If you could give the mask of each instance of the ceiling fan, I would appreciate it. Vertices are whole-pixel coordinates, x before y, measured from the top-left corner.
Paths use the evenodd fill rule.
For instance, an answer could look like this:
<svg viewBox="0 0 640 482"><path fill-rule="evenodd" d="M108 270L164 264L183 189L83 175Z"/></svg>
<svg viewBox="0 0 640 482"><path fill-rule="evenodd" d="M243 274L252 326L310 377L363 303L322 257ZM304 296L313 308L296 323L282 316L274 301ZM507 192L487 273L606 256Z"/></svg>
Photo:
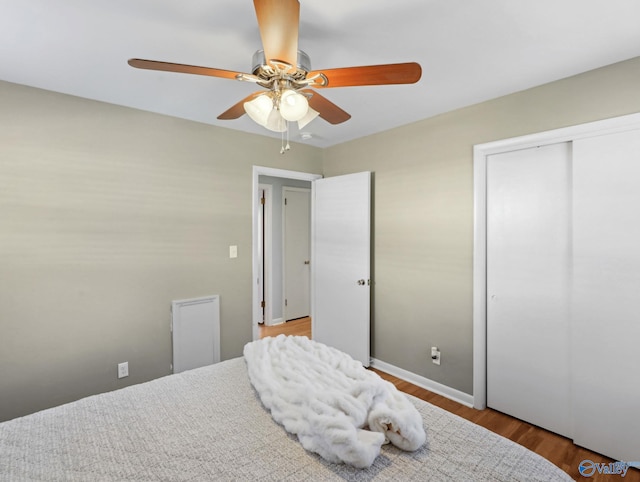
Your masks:
<svg viewBox="0 0 640 482"><path fill-rule="evenodd" d="M352 116L311 88L316 89L337 87L415 83L421 78L421 66L416 62L315 70L311 70L309 55L298 49L299 13L299 0L253 0L263 47L253 55L253 69L251 74L213 68L133 58L128 61L129 65L136 68L210 76L256 83L268 91L256 91L240 101L218 116L220 120L236 119L247 113L255 122L268 129L278 132L288 131L288 123L297 121L300 128L318 116L332 124L343 123Z"/></svg>

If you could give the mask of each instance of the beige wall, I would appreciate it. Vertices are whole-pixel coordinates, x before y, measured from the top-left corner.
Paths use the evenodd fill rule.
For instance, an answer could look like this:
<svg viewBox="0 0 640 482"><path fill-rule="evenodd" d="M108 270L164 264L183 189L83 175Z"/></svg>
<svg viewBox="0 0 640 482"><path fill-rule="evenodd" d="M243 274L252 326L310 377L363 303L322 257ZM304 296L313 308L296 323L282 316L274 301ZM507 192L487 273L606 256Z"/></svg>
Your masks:
<svg viewBox="0 0 640 482"><path fill-rule="evenodd" d="M325 176L368 170L375 171L374 242L375 283L374 288L373 357L467 393L472 394L472 341L473 145L640 111L640 57L628 61L452 112L389 131L336 146L325 150L323 167ZM430 346L438 346L442 352L442 364L438 367L430 362ZM424 89L430 88L425 78Z"/></svg>
<svg viewBox="0 0 640 482"><path fill-rule="evenodd" d="M0 82L0 375L0 421L85 396L168 374L170 361L169 307L170 300L212 294L221 295L222 358L240 355L243 344L251 339L251 185L253 164L334 175L365 170L374 171L374 296L373 353L376 358L465 392L472 392L472 260L473 206L472 148L474 144L640 111L640 58L456 111L321 151L301 145L281 157L277 140ZM430 364L428 348L434 344L442 349L442 366ZM117 381L116 364L129 360L131 377ZM239 259L228 259L228 245L239 245Z"/></svg>
<svg viewBox="0 0 640 482"><path fill-rule="evenodd" d="M321 173L322 150L298 144L284 156L279 154L280 141L7 83L0 82L0 329L0 421L81 397L170 374L171 346L169 327L171 300L219 293L221 302L221 354L224 359L241 355L243 345L251 339L251 241L252 164ZM116 379L116 363L129 361L130 378ZM229 260L228 245L238 245L239 258Z"/></svg>

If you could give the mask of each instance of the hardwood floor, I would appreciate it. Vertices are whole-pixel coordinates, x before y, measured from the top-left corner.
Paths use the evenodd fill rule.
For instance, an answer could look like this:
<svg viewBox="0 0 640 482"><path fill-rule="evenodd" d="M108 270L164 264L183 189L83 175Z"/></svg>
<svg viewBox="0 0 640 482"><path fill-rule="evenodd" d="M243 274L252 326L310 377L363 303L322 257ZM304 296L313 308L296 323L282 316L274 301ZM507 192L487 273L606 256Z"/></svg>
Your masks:
<svg viewBox="0 0 640 482"><path fill-rule="evenodd" d="M398 389L446 410L492 431L522 445L550 461L570 475L574 480L587 480L601 482L616 480L620 475L610 475L596 474L590 478L583 477L579 474L578 467L581 462L587 459L597 463L609 463L613 460L573 444L571 440L489 408L482 410L470 408L378 370L372 369L383 378L392 382ZM640 470L631 468L622 480L626 481L640 482Z"/></svg>
<svg viewBox="0 0 640 482"><path fill-rule="evenodd" d="M590 460L597 463L609 463L613 460L578 446L568 439L492 409L476 410L463 405L376 369L371 369L382 377L393 383L398 389L439 407L486 428L519 444L546 458L564 471L575 480L587 480L597 482L611 482L619 479L625 482L640 482L640 470L631 468L623 479L618 475L606 475L597 473L591 477L587 478L580 475L578 469L579 464L584 460ZM288 335L295 335L311 337L311 325L310 318L304 318L269 327L260 326L260 338L267 336L276 336L281 333ZM640 447L636 461L640 461Z"/></svg>
<svg viewBox="0 0 640 482"><path fill-rule="evenodd" d="M306 317L271 326L260 325L260 339L269 336L276 336L280 334L299 336L306 336L311 338L311 321L310 317Z"/></svg>

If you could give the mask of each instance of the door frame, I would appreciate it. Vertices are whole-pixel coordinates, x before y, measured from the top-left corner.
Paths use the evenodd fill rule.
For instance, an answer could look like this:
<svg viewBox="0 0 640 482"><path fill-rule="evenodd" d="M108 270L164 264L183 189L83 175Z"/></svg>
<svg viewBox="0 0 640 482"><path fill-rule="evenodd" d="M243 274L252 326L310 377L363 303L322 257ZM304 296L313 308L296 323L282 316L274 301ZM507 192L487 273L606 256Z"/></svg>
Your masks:
<svg viewBox="0 0 640 482"><path fill-rule="evenodd" d="M263 293L263 296L258 295L265 303L264 309L260 306L263 316L264 326L271 326L273 323L273 282L272 261L273 249L272 242L273 196L273 186L268 184L259 184L258 191L264 191L265 204L263 206L263 212L261 217L260 214L260 206L258 206L258 247L261 235L263 249L261 257L259 247L258 249L258 260L259 266L263 268L260 272L264 274L263 277L258 276L258 291ZM262 219L262 229L260 229L260 216Z"/></svg>
<svg viewBox="0 0 640 482"><path fill-rule="evenodd" d="M254 165L252 169L252 275L252 317L251 321L252 327L252 339L257 340L260 336L259 326L258 322L261 317L260 294L259 286L260 277L259 234L259 207L260 205L258 196L259 186L259 176L263 175L267 176L308 181L314 181L323 177L323 175L306 172L280 169ZM311 293L311 306L313 306L313 290ZM313 211L313 196L311 202L312 213ZM313 264L310 269L313 270Z"/></svg>
<svg viewBox="0 0 640 482"><path fill-rule="evenodd" d="M487 352L487 308L486 299L487 295L486 278L487 271L486 254L486 233L487 159L489 155L563 142L570 142L578 139L609 134L640 128L640 113L636 113L527 135L481 144L475 145L473 151L474 175L474 238L473 261L473 407L477 409L486 409L487 397L487 368L486 364Z"/></svg>
<svg viewBox="0 0 640 482"><path fill-rule="evenodd" d="M287 186L282 186L282 242L283 246L282 267L282 290L283 296L282 305L283 321L286 322L288 318L287 313L287 307L285 303L287 291L286 262L287 245L286 232L286 212L285 201L286 197L285 193L288 191L292 192L305 192L309 194L310 209L308 221L309 221L309 237L310 241L309 252L309 260L311 256L311 238L312 222L311 217L313 210L312 202L313 198L311 194L312 189ZM310 310L311 308L311 295L312 291L310 286L311 280L311 271L309 274L309 292Z"/></svg>

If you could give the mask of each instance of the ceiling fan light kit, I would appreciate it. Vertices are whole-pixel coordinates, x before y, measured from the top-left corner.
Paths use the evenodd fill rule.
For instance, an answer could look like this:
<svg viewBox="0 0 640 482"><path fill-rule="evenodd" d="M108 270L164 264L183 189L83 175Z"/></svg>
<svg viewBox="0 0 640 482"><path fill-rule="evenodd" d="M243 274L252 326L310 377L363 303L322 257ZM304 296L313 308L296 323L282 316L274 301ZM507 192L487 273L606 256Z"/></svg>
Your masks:
<svg viewBox="0 0 640 482"><path fill-rule="evenodd" d="M218 116L219 120L231 120L239 118L246 113L256 123L272 131L288 133L288 122L297 122L300 130L318 116L332 124L340 124L352 116L312 89L373 85L408 84L417 82L421 76L421 66L415 62L331 69L312 72L309 56L305 52L298 50L299 0L253 0L263 47L253 55L251 74L212 68L141 59L130 59L128 64L136 68L203 75L255 83L268 90L253 93ZM289 149L288 141L286 147L282 146L281 153Z"/></svg>
<svg viewBox="0 0 640 482"><path fill-rule="evenodd" d="M251 119L259 125L275 132L284 132L287 127L287 122L298 122L298 128L301 129L318 116L319 112L310 107L306 96L290 89L287 89L278 96L273 92L262 93L243 103L244 110Z"/></svg>

